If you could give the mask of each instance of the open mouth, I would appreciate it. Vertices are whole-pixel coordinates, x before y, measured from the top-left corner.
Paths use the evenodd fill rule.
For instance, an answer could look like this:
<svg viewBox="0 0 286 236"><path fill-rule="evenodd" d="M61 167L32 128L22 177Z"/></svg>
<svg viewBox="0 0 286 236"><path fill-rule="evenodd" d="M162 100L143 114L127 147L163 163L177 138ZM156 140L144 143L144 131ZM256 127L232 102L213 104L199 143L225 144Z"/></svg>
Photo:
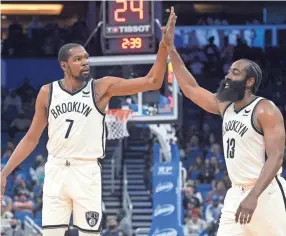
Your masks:
<svg viewBox="0 0 286 236"><path fill-rule="evenodd" d="M82 72L85 72L90 70L90 67L88 66L86 66L82 68Z"/></svg>
<svg viewBox="0 0 286 236"><path fill-rule="evenodd" d="M229 88L229 83L226 83L224 87L225 88Z"/></svg>
<svg viewBox="0 0 286 236"><path fill-rule="evenodd" d="M89 69L85 69L81 71L83 72L82 73L86 74L90 72L90 70Z"/></svg>

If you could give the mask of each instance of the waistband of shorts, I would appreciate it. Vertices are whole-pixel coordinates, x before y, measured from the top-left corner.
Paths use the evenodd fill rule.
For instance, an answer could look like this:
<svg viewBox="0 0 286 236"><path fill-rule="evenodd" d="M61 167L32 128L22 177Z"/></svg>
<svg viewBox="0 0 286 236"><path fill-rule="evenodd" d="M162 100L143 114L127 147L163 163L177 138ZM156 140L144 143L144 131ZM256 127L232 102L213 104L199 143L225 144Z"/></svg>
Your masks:
<svg viewBox="0 0 286 236"><path fill-rule="evenodd" d="M244 190L248 190L252 188L253 188L257 181L257 179L253 180L251 180L247 183L243 184L240 184L232 183L232 187L242 188L240 189ZM269 186L275 184L276 184L275 178L274 178L269 185ZM276 175L278 178L283 177L281 176L283 175L280 174Z"/></svg>
<svg viewBox="0 0 286 236"><path fill-rule="evenodd" d="M100 168L101 167L100 162L99 164L98 158L92 158L88 159L84 158L60 158L54 157L49 155L47 161L47 163L49 163L53 165L60 166L82 166L87 165L98 164Z"/></svg>
<svg viewBox="0 0 286 236"><path fill-rule="evenodd" d="M243 184L238 184L232 183L232 187L237 188L241 188L243 190L248 190L255 186L256 181L252 181L254 182L251 182Z"/></svg>

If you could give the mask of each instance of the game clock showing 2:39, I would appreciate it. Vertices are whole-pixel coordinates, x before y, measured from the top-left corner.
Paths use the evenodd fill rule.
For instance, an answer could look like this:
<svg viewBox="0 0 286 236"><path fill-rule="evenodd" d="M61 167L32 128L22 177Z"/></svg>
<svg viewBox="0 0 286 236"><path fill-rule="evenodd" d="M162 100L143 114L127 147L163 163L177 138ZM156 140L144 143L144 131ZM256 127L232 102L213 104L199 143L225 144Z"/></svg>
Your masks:
<svg viewBox="0 0 286 236"><path fill-rule="evenodd" d="M118 54L141 53L152 53L155 49L154 26L154 9L153 2L142 0L117 0L113 1L103 1L103 17L104 19L102 39L103 52L106 54Z"/></svg>

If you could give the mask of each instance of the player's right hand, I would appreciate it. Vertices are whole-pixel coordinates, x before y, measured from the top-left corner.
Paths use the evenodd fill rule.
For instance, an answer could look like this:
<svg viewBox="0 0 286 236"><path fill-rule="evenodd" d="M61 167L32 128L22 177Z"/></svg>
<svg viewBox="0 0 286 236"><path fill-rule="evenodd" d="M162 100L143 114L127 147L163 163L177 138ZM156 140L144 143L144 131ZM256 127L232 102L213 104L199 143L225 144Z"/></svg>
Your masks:
<svg viewBox="0 0 286 236"><path fill-rule="evenodd" d="M7 180L6 181L6 177L2 175L2 172L1 175L1 205L4 198L5 189Z"/></svg>
<svg viewBox="0 0 286 236"><path fill-rule="evenodd" d="M171 7L170 15L167 23L166 27L162 27L163 38L162 39L163 44L168 47L174 46L174 34L176 21L177 17L174 10L174 7Z"/></svg>

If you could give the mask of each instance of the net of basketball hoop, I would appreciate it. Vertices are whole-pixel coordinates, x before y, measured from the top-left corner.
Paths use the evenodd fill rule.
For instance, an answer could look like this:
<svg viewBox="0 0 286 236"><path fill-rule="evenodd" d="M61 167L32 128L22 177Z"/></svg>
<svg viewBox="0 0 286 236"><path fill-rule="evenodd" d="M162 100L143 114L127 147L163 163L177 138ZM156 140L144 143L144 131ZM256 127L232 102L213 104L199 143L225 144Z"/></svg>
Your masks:
<svg viewBox="0 0 286 236"><path fill-rule="evenodd" d="M132 111L130 110L116 109L110 109L107 111L106 118L106 122L108 133L107 139L109 140L122 139L129 136L129 133L127 127L127 123L132 114Z"/></svg>

